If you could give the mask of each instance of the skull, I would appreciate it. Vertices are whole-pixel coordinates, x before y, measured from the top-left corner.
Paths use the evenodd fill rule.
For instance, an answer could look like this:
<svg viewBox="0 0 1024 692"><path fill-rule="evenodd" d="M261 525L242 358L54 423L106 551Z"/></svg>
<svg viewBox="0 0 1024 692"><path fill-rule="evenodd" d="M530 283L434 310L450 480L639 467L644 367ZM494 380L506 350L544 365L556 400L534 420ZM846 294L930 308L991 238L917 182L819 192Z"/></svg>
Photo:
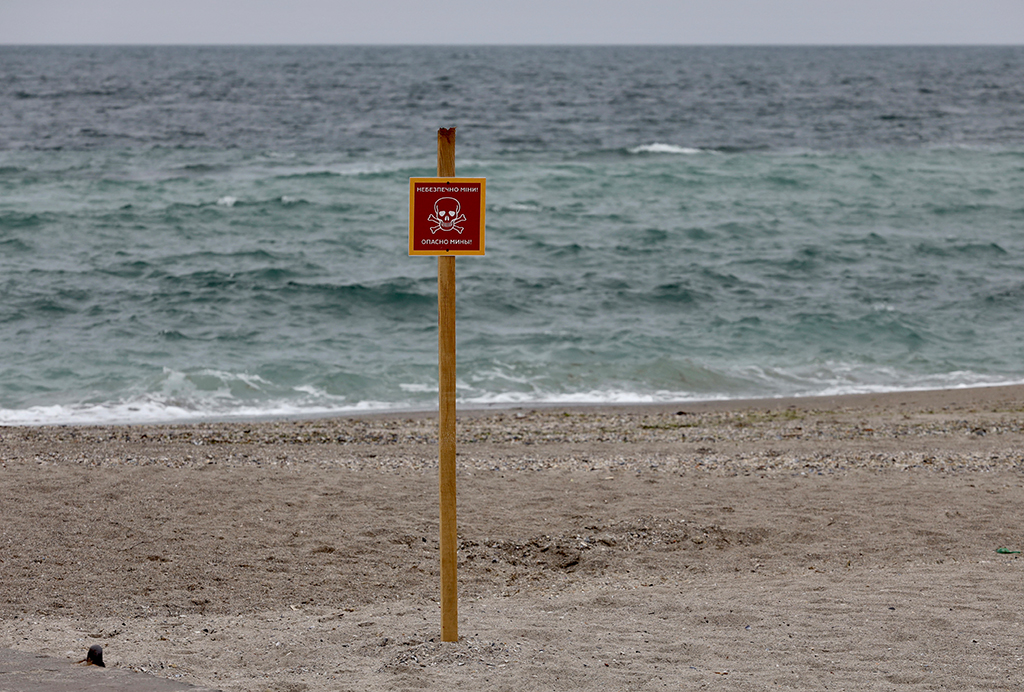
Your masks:
<svg viewBox="0 0 1024 692"><path fill-rule="evenodd" d="M442 230L451 231L456 219L459 215L460 209L460 204L456 199L449 197L445 197L435 200L434 209L437 220Z"/></svg>
<svg viewBox="0 0 1024 692"><path fill-rule="evenodd" d="M436 200L434 204L434 213L427 218L436 224L430 230L435 233L439 230L448 231L454 230L461 234L463 230L459 223L466 220L466 216L460 213L460 205L459 201L451 197L443 197Z"/></svg>

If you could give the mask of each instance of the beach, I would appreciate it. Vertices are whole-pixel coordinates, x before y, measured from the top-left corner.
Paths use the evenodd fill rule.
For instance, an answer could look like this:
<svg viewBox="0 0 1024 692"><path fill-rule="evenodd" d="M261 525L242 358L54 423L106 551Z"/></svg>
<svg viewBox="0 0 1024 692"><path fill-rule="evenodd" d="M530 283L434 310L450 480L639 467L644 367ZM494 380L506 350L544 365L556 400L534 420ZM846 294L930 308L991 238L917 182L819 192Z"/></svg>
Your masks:
<svg viewBox="0 0 1024 692"><path fill-rule="evenodd" d="M458 427L460 642L440 642L436 419L425 413L170 425L7 427L0 430L0 646L78 661L93 643L102 644L107 665L229 691L609 689L1018 689L1024 681L1024 604L1021 599L1024 497L1024 387L624 407L512 409L460 411Z"/></svg>
<svg viewBox="0 0 1024 692"><path fill-rule="evenodd" d="M1024 46L9 45L0 47L0 276L0 633L0 692L19 687L14 669L53 656L67 672L238 692L578 689L1024 689L1023 517L1024 513L1024 236L1021 231ZM457 175L487 180L486 256L458 259L458 642L440 642L438 513L438 270L433 259L409 256L410 179L437 173L437 129L457 127ZM107 669L70 668L100 644Z"/></svg>

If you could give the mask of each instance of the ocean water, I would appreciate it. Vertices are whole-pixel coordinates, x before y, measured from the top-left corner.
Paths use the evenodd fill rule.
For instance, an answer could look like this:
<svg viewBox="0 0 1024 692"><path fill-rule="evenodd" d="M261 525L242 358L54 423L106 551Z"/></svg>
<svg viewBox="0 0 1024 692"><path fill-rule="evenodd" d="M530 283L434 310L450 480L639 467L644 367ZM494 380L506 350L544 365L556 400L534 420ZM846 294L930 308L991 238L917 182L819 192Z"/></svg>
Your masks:
<svg viewBox="0 0 1024 692"><path fill-rule="evenodd" d="M457 126L457 174L487 178L487 256L458 258L458 392L461 407L554 403L661 402L1024 383L1024 48L402 47L0 47L0 420L2 424L159 421L433 408L437 397L436 262L407 255L408 178L434 175L437 127Z"/></svg>

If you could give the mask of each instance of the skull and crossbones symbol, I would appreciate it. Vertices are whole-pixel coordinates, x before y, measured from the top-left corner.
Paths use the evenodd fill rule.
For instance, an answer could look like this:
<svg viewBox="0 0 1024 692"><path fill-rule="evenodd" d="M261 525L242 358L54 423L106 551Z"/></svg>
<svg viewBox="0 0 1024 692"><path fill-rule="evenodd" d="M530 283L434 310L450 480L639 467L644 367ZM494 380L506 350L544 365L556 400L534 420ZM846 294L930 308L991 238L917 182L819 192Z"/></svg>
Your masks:
<svg viewBox="0 0 1024 692"><path fill-rule="evenodd" d="M466 221L467 217L460 213L460 205L459 201L451 197L443 197L436 200L434 204L434 213L428 216L428 220L436 224L430 228L432 235L440 230L445 231L455 231L461 234L464 228L458 224Z"/></svg>

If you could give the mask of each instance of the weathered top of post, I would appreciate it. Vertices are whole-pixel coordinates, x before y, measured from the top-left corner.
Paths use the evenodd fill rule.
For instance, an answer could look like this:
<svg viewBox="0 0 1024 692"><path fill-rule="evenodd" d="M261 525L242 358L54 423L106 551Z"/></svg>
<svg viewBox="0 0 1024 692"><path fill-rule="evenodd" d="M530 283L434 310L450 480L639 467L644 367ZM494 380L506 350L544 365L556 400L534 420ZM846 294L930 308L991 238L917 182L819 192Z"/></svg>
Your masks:
<svg viewBox="0 0 1024 692"><path fill-rule="evenodd" d="M438 177L450 177L455 176L455 150L456 128L439 128L438 133L437 164L437 173Z"/></svg>

